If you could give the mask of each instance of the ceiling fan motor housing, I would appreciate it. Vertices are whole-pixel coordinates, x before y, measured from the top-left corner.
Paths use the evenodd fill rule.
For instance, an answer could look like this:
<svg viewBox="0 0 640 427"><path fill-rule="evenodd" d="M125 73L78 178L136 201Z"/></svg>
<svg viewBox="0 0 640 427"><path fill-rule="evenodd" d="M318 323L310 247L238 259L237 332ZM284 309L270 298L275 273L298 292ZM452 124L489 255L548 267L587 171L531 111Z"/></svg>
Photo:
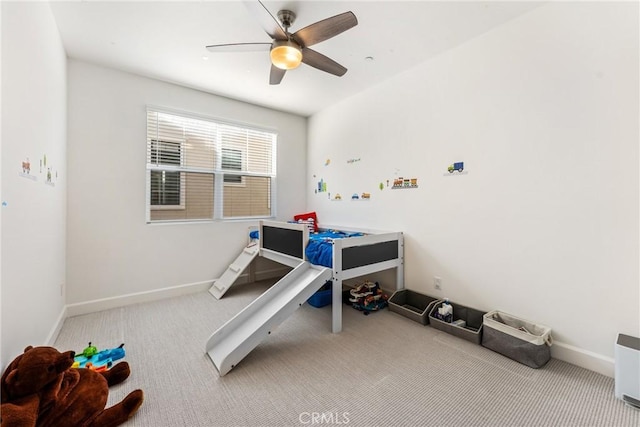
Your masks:
<svg viewBox="0 0 640 427"><path fill-rule="evenodd" d="M295 13L289 10L280 10L277 14L278 18L282 24L282 25L286 30L292 25L296 18L296 17Z"/></svg>

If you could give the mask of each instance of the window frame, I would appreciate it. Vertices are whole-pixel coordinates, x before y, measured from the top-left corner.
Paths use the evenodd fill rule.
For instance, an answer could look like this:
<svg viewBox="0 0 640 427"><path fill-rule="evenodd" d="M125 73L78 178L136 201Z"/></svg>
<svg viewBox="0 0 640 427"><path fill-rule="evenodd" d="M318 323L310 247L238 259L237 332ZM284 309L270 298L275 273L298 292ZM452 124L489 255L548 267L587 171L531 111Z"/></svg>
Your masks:
<svg viewBox="0 0 640 427"><path fill-rule="evenodd" d="M271 219L276 217L277 159L278 131L274 128L262 127L240 122L235 122L179 110L174 110L147 104L146 113L147 164L146 171L146 224L187 223L247 220L264 219ZM185 157L191 155L188 147L190 143L187 137L181 141L181 167L154 165L150 164L149 139L171 140L173 138L151 138L150 120L159 120L160 115L170 115L182 120L194 120L207 122L217 129L216 136L211 143L216 147L217 164L212 168L191 167L185 164ZM187 209L186 181L185 176L191 173L202 173L212 176L214 190L211 216L196 218L187 218L188 214L181 218L171 219L152 219L151 211ZM264 177L268 182L264 195L266 199L266 204L263 211L268 210L266 214L248 215L228 216L224 214L224 187L243 187L248 185L247 177ZM181 205L150 205L151 193L151 170L181 171ZM268 148L265 157L267 172L249 171L248 159L251 154L246 147L226 147L222 141L221 129L226 126L236 128L241 132L245 132L248 138L257 132L258 136L257 142ZM241 183L224 182L225 173L230 171L221 168L222 147L232 149L236 149L241 152L242 169L230 175L238 175L243 179ZM150 113L154 113L158 115L153 119ZM232 206L236 203L231 200Z"/></svg>

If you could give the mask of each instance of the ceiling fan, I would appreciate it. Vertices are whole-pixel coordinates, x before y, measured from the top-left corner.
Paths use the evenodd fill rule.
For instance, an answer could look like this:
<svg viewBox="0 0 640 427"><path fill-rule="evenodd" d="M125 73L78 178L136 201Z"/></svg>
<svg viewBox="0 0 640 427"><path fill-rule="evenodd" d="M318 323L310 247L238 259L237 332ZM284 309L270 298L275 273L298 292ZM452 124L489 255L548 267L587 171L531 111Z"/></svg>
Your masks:
<svg viewBox="0 0 640 427"><path fill-rule="evenodd" d="M211 52L240 52L269 50L272 63L271 67L269 83L274 86L281 82L286 72L299 66L301 62L328 73L338 76L344 75L347 69L333 60L309 47L333 37L357 25L357 19L352 12L346 12L317 22L293 33L288 32L296 17L295 13L289 10L280 10L277 14L277 20L260 1L245 1L244 3L250 12L258 21L266 32L272 39L271 43L264 42L221 44L205 46Z"/></svg>

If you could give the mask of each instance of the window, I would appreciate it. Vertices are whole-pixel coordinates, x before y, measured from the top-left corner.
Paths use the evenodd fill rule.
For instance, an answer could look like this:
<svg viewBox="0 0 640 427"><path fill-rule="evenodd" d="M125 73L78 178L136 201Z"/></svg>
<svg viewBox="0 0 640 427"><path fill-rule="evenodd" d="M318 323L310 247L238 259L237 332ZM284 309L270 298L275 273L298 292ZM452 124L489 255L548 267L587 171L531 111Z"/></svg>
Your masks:
<svg viewBox="0 0 640 427"><path fill-rule="evenodd" d="M222 148L222 169L229 171L242 171L242 151L238 149ZM224 174L224 184L242 184L242 176L238 175Z"/></svg>
<svg viewBox="0 0 640 427"><path fill-rule="evenodd" d="M156 170L151 170L150 202L152 209L180 208L184 208L181 185L181 173L176 171ZM150 154L151 158L151 163L157 165L162 165L181 166L181 160L182 144L179 142L175 142L151 140Z"/></svg>
<svg viewBox="0 0 640 427"><path fill-rule="evenodd" d="M158 110L149 108L147 114L147 222L204 220L238 218L272 217L274 208L271 202L273 197L275 173L276 133Z"/></svg>

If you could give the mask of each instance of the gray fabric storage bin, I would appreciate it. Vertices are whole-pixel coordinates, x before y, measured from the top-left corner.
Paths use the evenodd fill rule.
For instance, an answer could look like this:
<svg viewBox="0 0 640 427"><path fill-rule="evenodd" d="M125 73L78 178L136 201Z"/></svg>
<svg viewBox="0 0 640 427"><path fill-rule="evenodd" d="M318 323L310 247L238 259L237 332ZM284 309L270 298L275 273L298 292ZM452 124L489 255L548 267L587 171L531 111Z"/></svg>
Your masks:
<svg viewBox="0 0 640 427"><path fill-rule="evenodd" d="M389 309L394 312L398 313L410 319L423 324L424 325L428 324L428 315L433 305L439 300L436 298L432 297L413 291L406 289L395 291L388 301Z"/></svg>
<svg viewBox="0 0 640 427"><path fill-rule="evenodd" d="M482 339L483 346L530 367L539 368L545 365L551 358L550 348L552 344L551 329L545 326L536 324L509 314L494 310L484 315L484 329Z"/></svg>
<svg viewBox="0 0 640 427"><path fill-rule="evenodd" d="M431 310L429 316L429 325L435 328L464 339L474 343L480 345L483 331L483 317L486 313L473 308L470 308L453 302L449 302L453 308L453 322L462 320L467 324L463 327L454 324L446 322L435 317L435 313L437 313L437 309L441 307L444 301L438 301Z"/></svg>

